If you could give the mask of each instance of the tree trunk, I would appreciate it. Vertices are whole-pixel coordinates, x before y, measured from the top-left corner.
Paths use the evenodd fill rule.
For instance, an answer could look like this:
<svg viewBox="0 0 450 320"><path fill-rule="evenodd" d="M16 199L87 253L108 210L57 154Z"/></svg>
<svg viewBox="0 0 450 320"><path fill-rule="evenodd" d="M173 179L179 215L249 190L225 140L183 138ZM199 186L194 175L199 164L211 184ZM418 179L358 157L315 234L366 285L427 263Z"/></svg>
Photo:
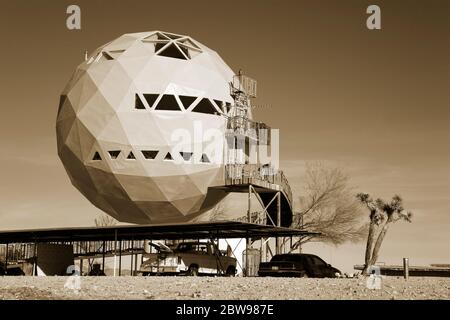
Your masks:
<svg viewBox="0 0 450 320"><path fill-rule="evenodd" d="M366 247L365 258L365 262L364 267L362 271L362 274L367 274L368 268L369 268L372 255L372 248L374 240L376 228L374 221L370 222L369 230Z"/></svg>
<svg viewBox="0 0 450 320"><path fill-rule="evenodd" d="M374 265L378 259L378 256L381 245L387 232L389 228L390 223L388 220L383 227L379 235L375 244L370 262L370 265Z"/></svg>

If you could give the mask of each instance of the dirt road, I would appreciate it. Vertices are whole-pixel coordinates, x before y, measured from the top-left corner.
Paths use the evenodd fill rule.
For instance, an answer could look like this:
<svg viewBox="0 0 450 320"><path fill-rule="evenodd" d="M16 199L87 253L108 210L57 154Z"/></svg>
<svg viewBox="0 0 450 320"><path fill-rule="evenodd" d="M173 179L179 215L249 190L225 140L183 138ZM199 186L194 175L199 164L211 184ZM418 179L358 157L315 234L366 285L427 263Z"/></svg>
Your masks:
<svg viewBox="0 0 450 320"><path fill-rule="evenodd" d="M68 277L0 277L0 299L284 299L450 299L450 278L411 278L407 281L401 278L391 277L383 278L381 290L367 290L365 279L313 279L277 278L251 278L187 277L124 277L80 277L80 284L81 288L78 292L64 287Z"/></svg>

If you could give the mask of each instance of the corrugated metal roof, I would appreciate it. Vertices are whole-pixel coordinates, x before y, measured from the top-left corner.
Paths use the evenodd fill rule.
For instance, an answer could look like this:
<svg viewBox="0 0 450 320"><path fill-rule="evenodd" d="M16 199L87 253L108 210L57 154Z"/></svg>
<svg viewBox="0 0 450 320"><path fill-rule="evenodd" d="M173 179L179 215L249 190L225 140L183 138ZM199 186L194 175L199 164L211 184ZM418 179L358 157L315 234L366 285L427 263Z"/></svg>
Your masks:
<svg viewBox="0 0 450 320"><path fill-rule="evenodd" d="M187 223L148 225L124 225L104 227L88 227L66 228L37 229L6 231L0 231L0 243L54 242L81 241L110 240L118 239L119 240L188 239L224 238L273 237L311 235L312 233L303 230L265 225L231 221L224 221L222 222L194 223Z"/></svg>

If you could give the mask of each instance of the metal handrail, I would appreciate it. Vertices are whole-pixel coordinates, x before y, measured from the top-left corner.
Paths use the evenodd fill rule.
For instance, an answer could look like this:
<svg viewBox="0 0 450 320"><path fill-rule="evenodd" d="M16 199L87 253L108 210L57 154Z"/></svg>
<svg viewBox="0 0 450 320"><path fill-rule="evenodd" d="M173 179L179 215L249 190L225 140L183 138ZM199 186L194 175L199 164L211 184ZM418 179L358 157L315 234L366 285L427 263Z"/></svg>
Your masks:
<svg viewBox="0 0 450 320"><path fill-rule="evenodd" d="M225 180L227 184L235 184L236 180L241 181L245 181L251 179L255 179L263 181L280 186L282 191L284 192L290 204L292 200L292 193L291 188L287 179L282 170L278 170L268 166L259 164L226 164L225 167Z"/></svg>

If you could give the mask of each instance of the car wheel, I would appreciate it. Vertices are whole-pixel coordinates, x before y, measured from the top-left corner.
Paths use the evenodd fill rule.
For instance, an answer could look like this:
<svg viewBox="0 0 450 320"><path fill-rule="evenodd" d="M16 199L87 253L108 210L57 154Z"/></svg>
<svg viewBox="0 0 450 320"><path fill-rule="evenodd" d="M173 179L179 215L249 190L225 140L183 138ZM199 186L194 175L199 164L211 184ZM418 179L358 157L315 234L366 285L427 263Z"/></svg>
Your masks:
<svg viewBox="0 0 450 320"><path fill-rule="evenodd" d="M188 275L191 276L198 276L198 267L194 265L195 266L190 266L188 271Z"/></svg>
<svg viewBox="0 0 450 320"><path fill-rule="evenodd" d="M236 271L235 267L231 266L229 267L228 267L226 272L226 276L230 277L234 277L236 273Z"/></svg>

